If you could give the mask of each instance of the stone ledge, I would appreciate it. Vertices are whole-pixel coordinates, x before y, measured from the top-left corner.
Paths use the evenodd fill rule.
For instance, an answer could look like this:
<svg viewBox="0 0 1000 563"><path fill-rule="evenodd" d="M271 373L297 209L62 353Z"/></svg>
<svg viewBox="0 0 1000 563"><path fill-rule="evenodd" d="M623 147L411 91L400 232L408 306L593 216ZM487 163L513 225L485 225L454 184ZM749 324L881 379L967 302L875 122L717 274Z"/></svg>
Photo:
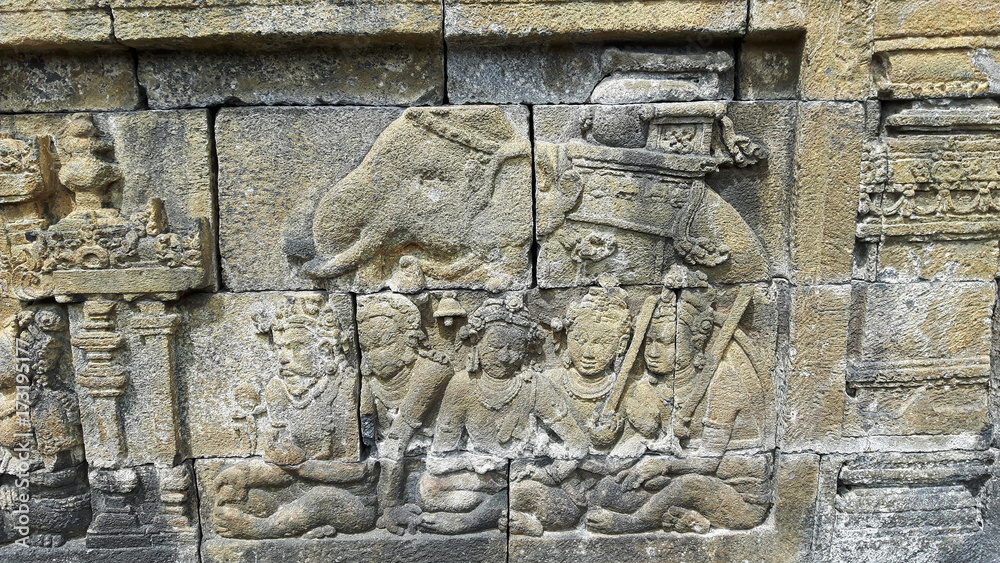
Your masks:
<svg viewBox="0 0 1000 563"><path fill-rule="evenodd" d="M112 22L110 13L102 9L11 11L8 9L0 10L0 47L29 48L44 48L76 46L90 44L112 44Z"/></svg>
<svg viewBox="0 0 1000 563"><path fill-rule="evenodd" d="M746 2L742 0L664 0L653 2L565 1L567 0L511 1L450 0L445 6L445 36L450 39L495 41L568 39L582 37L593 40L639 38L650 39L671 34L693 34L706 33L716 36L738 36L746 31Z"/></svg>
<svg viewBox="0 0 1000 563"><path fill-rule="evenodd" d="M319 1L299 2L294 0L245 2L212 1L195 6L191 1L126 1L98 7L78 5L74 2L48 3L38 5L17 1L0 7L0 47L42 49L118 42L131 47L184 48L200 46L254 48L278 47L290 44L322 44L351 42L439 42L441 37L442 8L440 3L426 0L326 2Z"/></svg>
<svg viewBox="0 0 1000 563"><path fill-rule="evenodd" d="M436 2L401 2L360 1L344 3L320 3L301 4L188 7L123 7L114 9L116 37L124 44L135 47L189 47L203 45L220 46L259 47L295 42L323 43L351 38L386 42L439 40L441 33L441 5Z"/></svg>

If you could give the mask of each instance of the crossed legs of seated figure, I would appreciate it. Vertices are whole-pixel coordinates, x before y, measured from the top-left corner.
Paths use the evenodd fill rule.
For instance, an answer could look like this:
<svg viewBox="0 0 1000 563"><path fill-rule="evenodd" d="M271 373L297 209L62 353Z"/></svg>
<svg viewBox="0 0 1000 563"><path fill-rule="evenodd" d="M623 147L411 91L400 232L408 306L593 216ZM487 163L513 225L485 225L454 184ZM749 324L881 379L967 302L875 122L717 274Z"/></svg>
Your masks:
<svg viewBox="0 0 1000 563"><path fill-rule="evenodd" d="M508 497L506 487L506 476L499 472L491 471L481 475L470 471L459 471L442 475L433 475L426 472L420 479L419 490L423 512L419 528L425 531L451 535L479 532L497 528L507 513Z"/></svg>
<svg viewBox="0 0 1000 563"><path fill-rule="evenodd" d="M511 500L510 531L518 535L539 536L545 531L557 531L573 529L577 526L588 506L605 506L597 502L606 496L612 504L608 507L624 512L638 509L648 498L646 491L622 490L613 495L602 494L599 485L610 475L616 475L629 466L628 461L598 457L580 461L558 460L540 465L530 462L513 462L511 469Z"/></svg>
<svg viewBox="0 0 1000 563"><path fill-rule="evenodd" d="M671 479L659 491L629 490L613 478L607 478L600 483L594 499L601 508L594 508L587 514L587 527L593 531L608 534L636 533L655 530L661 528L671 531L706 533L710 526L737 530L748 529L760 524L766 515L767 507L746 502L738 491L717 477L694 474L684 474Z"/></svg>
<svg viewBox="0 0 1000 563"><path fill-rule="evenodd" d="M524 480L513 483L511 487L511 511L508 524L510 532L518 535L541 536L544 531L555 531L575 528L583 512L567 491L560 487L544 484L535 480Z"/></svg>
<svg viewBox="0 0 1000 563"><path fill-rule="evenodd" d="M356 494L343 485L326 484L322 482L306 482L289 469L259 460L255 460L226 468L216 479L216 498L213 514L216 529L221 536L246 539L263 539L287 537L329 537L339 532L358 533L374 528L377 512L372 494Z"/></svg>
<svg viewBox="0 0 1000 563"><path fill-rule="evenodd" d="M29 473L30 499L23 504L19 499L24 489L15 485L15 475L5 476L0 485L0 496L5 497L13 504L4 516L0 518L0 543L20 539L22 535L13 528L19 525L17 512L22 504L26 505L30 519L30 534L26 539L27 545L35 547L59 547L65 544L68 538L85 533L91 516L91 507L87 484L85 466L72 466L50 471L43 467Z"/></svg>

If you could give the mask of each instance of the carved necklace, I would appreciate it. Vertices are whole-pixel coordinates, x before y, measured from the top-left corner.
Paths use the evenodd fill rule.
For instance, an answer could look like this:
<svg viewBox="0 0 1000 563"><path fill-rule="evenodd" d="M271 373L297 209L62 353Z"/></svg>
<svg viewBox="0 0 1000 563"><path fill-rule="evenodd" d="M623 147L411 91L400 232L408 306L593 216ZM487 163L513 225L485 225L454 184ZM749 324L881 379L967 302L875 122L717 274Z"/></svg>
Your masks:
<svg viewBox="0 0 1000 563"><path fill-rule="evenodd" d="M564 387L569 393L578 398L586 400L591 400L600 399L606 396L610 391L614 383L614 377L612 377L612 372L606 371L598 378L588 378L583 376L574 368L569 368L564 371L562 379Z"/></svg>
<svg viewBox="0 0 1000 563"><path fill-rule="evenodd" d="M482 405L493 411L498 411L511 402L517 395L521 389L522 381L519 373L509 378L503 379L496 379L483 374L475 379L475 390L477 397Z"/></svg>

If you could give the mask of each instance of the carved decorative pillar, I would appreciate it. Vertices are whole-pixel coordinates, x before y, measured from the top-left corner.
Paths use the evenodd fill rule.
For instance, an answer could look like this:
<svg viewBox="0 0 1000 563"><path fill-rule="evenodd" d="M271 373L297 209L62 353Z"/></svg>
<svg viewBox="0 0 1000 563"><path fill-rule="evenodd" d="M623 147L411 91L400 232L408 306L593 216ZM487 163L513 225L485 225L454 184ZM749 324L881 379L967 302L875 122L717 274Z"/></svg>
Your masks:
<svg viewBox="0 0 1000 563"><path fill-rule="evenodd" d="M90 480L94 495L93 500L94 517L88 532L86 542L88 548L98 548L138 547L149 545L148 537L141 530L138 516L134 507L136 493L140 485L139 476L133 468L113 469L98 469L90 472Z"/></svg>
<svg viewBox="0 0 1000 563"><path fill-rule="evenodd" d="M127 372L116 362L115 351L121 347L124 341L122 335L115 330L115 318L117 303L113 301L88 301L83 306L84 320L79 329L72 337L72 345L86 353L86 363L76 376L76 383L85 389L87 396L93 400L87 402L93 411L91 418L84 415L84 420L90 418L96 425L96 441L93 432L85 432L88 462L93 467L116 467L127 453L119 413L119 398L123 395L128 378Z"/></svg>
<svg viewBox="0 0 1000 563"><path fill-rule="evenodd" d="M178 436L177 405L174 381L174 361L172 340L177 324L177 316L166 312L166 306L162 301L142 300L137 303L141 314L133 321L132 327L142 339L142 348L133 352L140 354L144 369L152 372L149 380L152 385L145 391L156 408L154 412L154 436L152 442L156 460L160 462L172 465L178 452Z"/></svg>
<svg viewBox="0 0 1000 563"><path fill-rule="evenodd" d="M157 519L164 532L174 534L175 541L184 542L198 542L198 531L191 518L192 502L191 488L193 483L191 462L186 462L175 467L159 468L158 472L160 497L160 514Z"/></svg>

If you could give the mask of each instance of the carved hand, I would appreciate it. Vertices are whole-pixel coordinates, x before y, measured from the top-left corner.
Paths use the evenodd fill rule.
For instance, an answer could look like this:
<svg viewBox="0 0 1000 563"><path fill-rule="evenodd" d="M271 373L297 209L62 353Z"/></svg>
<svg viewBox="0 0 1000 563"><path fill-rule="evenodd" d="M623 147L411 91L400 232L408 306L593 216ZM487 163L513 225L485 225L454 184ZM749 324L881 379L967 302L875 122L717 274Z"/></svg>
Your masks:
<svg viewBox="0 0 1000 563"><path fill-rule="evenodd" d="M593 444L600 448L606 448L613 445L622 427L624 420L619 414L614 414L607 418L602 417L594 421L588 421L588 431L591 436Z"/></svg>
<svg viewBox="0 0 1000 563"><path fill-rule="evenodd" d="M286 439L278 439L266 453L265 459L279 465L297 465L303 463L308 457L304 450Z"/></svg>
<svg viewBox="0 0 1000 563"><path fill-rule="evenodd" d="M666 472L667 467L665 461L649 458L640 461L634 466L619 473L616 478L619 483L627 490L633 490L638 488L644 484L649 480Z"/></svg>

